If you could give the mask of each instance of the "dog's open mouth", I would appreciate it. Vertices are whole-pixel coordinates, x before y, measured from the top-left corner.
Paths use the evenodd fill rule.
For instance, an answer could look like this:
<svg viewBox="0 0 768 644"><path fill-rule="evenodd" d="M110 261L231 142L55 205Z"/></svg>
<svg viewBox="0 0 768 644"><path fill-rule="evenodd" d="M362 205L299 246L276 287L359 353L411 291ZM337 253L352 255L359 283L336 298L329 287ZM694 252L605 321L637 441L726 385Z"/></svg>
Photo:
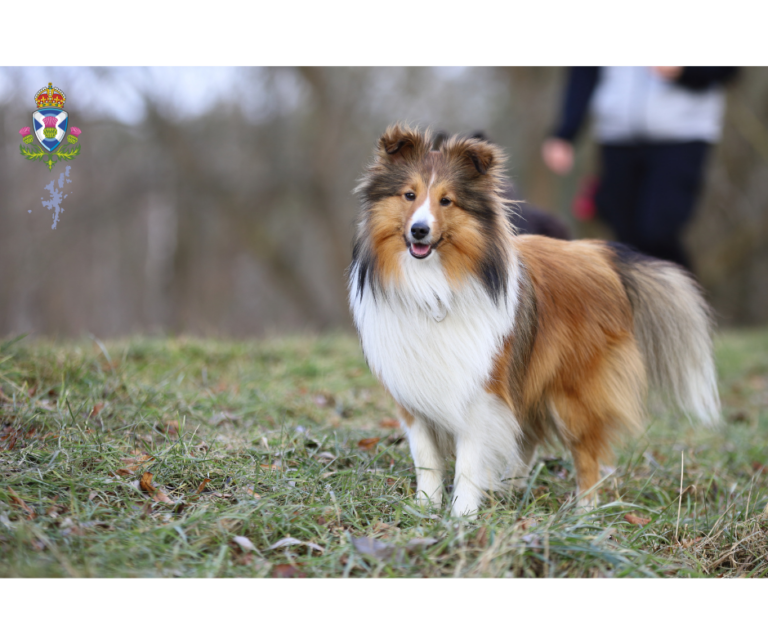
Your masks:
<svg viewBox="0 0 768 644"><path fill-rule="evenodd" d="M432 250L432 246L428 244L414 243L409 244L409 248L411 255L418 259L423 259L429 256Z"/></svg>

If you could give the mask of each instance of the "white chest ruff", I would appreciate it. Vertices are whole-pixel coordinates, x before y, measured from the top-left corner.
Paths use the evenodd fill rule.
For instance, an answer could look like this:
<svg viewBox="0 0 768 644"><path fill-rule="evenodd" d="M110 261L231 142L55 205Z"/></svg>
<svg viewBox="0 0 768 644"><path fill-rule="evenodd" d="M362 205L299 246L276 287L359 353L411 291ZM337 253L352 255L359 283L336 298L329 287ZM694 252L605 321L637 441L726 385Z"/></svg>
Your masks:
<svg viewBox="0 0 768 644"><path fill-rule="evenodd" d="M362 297L351 294L352 311L366 357L373 372L383 383L399 404L437 428L459 435L466 424L469 406L481 393L489 378L506 336L512 331L518 291L516 261L509 267L507 297L495 304L482 285L474 278L468 279L460 290L451 291L437 255L420 261L404 255L402 259L403 277L397 288L375 295L367 284ZM356 284L358 271L352 270L350 284Z"/></svg>

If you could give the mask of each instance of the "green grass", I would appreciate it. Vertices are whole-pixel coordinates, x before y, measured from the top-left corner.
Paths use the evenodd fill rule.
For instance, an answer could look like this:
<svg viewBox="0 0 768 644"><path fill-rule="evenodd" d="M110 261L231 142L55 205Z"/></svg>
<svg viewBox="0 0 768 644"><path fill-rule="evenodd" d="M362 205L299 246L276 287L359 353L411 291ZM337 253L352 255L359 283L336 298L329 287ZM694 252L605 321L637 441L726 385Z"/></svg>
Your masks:
<svg viewBox="0 0 768 644"><path fill-rule="evenodd" d="M68 343L21 340L0 345L0 576L182 577L281 576L338 577L550 576L555 577L768 576L768 486L768 331L724 334L716 344L725 422L719 430L694 429L679 417L653 421L645 433L618 446L614 472L606 473L597 510L583 515L573 510L573 467L559 446L541 450L529 488L523 494L495 493L477 519L452 519L446 511L428 515L413 504L415 476L406 441L392 421L395 409L366 367L355 338L346 336L276 339L245 343L182 338ZM153 493L141 489L140 480L151 472ZM642 527L626 521L628 513L651 521ZM680 499L681 453L684 457L683 494Z"/></svg>

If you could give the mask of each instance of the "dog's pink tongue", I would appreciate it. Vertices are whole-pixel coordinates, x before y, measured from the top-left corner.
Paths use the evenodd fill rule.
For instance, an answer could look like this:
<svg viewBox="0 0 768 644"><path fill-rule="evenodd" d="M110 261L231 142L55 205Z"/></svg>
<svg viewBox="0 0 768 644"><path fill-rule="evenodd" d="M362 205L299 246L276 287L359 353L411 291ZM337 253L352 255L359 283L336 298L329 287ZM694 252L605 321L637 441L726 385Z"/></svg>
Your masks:
<svg viewBox="0 0 768 644"><path fill-rule="evenodd" d="M430 251L430 246L426 244L422 244L414 243L412 245L412 249L415 255L420 256L425 256Z"/></svg>

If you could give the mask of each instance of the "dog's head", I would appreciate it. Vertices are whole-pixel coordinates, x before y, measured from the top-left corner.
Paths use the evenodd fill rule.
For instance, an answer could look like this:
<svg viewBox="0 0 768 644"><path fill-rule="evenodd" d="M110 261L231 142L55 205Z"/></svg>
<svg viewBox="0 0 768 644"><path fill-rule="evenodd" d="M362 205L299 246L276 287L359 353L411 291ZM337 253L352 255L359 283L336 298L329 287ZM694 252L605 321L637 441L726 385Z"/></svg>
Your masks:
<svg viewBox="0 0 768 644"><path fill-rule="evenodd" d="M430 133L394 124L379 139L374 162L367 170L358 187L364 204L355 251L371 254L378 271L377 279L395 281L403 261L422 262L439 261L449 279L455 284L473 273L485 282L496 282L499 278L493 265L503 261L503 245L509 232L504 206L503 151L491 143L473 138L455 136L443 142L434 151Z"/></svg>

